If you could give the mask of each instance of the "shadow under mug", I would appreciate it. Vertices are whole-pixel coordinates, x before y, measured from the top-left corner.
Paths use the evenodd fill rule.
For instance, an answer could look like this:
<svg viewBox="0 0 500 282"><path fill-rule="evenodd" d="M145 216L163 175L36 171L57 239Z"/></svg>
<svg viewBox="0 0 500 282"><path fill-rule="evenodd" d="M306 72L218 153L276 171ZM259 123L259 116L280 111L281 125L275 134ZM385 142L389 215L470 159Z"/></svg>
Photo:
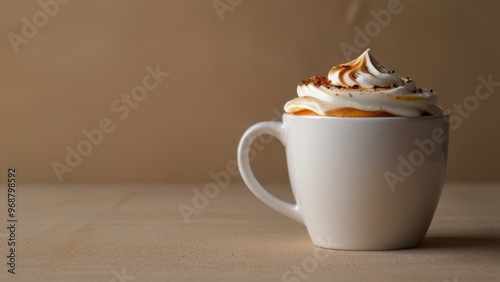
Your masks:
<svg viewBox="0 0 500 282"><path fill-rule="evenodd" d="M277 211L305 225L314 244L323 248L350 250L384 250L408 248L419 246L426 234L437 206L445 179L448 143L448 116L424 116L416 118L395 117L379 118L345 118L314 116L296 116L284 113L282 122L260 122L249 128L241 138L238 149L238 164L241 175L248 188L263 202ZM249 155L251 143L259 136L266 134L271 135L280 140L285 147L290 181L296 204L287 203L270 194L256 179L251 169Z"/></svg>

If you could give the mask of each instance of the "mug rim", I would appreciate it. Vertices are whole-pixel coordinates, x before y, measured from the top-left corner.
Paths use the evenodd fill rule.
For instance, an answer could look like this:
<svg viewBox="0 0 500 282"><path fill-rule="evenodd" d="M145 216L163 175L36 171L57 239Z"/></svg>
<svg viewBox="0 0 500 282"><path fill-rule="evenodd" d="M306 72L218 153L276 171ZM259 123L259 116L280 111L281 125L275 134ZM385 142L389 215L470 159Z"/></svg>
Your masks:
<svg viewBox="0 0 500 282"><path fill-rule="evenodd" d="M450 115L444 114L433 116L429 116L407 117L400 116L390 117L346 117L326 116L322 116L318 115L314 116L310 115L294 115L287 112L283 113L283 118L287 117L288 118L296 118L301 119L299 118L310 119L319 119L342 120L379 120L417 120L438 119L442 119L449 120Z"/></svg>

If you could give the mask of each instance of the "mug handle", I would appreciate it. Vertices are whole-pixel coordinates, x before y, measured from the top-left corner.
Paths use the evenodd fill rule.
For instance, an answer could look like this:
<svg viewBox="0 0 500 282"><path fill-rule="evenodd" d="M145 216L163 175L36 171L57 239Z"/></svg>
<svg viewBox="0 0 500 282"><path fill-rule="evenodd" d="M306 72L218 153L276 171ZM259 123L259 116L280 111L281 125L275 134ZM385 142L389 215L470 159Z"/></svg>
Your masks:
<svg viewBox="0 0 500 282"><path fill-rule="evenodd" d="M245 183L254 195L264 203L275 210L297 221L302 224L304 224L303 220L299 212L298 206L279 199L268 192L258 181L255 177L251 168L249 154L251 145L258 136L268 134L280 140L282 144L286 147L286 142L284 132L285 128L282 122L267 121L258 123L252 126L243 134L238 147L238 164L240 173Z"/></svg>

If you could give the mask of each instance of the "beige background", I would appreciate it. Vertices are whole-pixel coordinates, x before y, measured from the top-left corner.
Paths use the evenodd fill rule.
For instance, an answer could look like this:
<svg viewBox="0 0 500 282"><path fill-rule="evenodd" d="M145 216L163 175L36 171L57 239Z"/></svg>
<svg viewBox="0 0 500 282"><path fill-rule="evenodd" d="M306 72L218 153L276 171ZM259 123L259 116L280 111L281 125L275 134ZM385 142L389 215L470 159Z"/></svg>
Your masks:
<svg viewBox="0 0 500 282"><path fill-rule="evenodd" d="M286 101L296 96L295 89L298 81L315 74L326 74L331 66L347 61L339 46L343 42L353 45L356 25L362 29L374 19L370 12L385 9L390 1L229 1L236 6L219 17L212 1L73 1L59 7L59 11L25 44L20 44L17 55L7 36L11 32L22 35L23 16L33 23L33 15L42 10L37 1L2 1L0 5L0 91L2 99L0 107L0 167L17 166L19 182L58 182L50 163L55 161L63 163L68 145L74 148L84 138L81 131L96 128L102 118L110 118L116 127L71 173L64 174L64 182L159 182L208 181L210 172L224 170L227 163L234 159L238 140L246 128L259 121L272 119ZM411 76L420 87L433 87L441 96L439 104L446 109L462 103L466 97L473 95L480 76L492 75L493 80L500 81L499 1L401 1L402 12L392 16L389 23L370 39L369 46L379 61L399 74ZM499 88L451 134L448 181L500 181L500 135L498 123ZM171 74L122 121L110 109L111 102L141 83L146 73L145 66L157 66ZM285 181L286 173L283 149L274 141L262 151L254 163L259 177L266 181Z"/></svg>

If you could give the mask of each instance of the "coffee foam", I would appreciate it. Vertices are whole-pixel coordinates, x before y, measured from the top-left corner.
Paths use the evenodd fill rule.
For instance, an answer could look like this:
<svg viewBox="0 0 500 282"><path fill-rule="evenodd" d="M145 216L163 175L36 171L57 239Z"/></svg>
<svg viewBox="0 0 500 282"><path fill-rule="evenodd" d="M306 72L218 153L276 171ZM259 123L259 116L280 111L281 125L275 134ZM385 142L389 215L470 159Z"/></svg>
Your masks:
<svg viewBox="0 0 500 282"><path fill-rule="evenodd" d="M349 114L356 116L400 116L415 117L423 115L442 115L442 109L436 106L438 95L431 89L418 89L413 79L396 76L393 71L389 71L385 68L372 57L368 49L358 58L348 63L333 67L328 74L328 78L323 76L313 76L307 80L302 80L297 88L298 97L285 104L285 112L294 114L303 111L313 112L317 115L330 116L349 116ZM353 109L348 111L344 109Z"/></svg>

